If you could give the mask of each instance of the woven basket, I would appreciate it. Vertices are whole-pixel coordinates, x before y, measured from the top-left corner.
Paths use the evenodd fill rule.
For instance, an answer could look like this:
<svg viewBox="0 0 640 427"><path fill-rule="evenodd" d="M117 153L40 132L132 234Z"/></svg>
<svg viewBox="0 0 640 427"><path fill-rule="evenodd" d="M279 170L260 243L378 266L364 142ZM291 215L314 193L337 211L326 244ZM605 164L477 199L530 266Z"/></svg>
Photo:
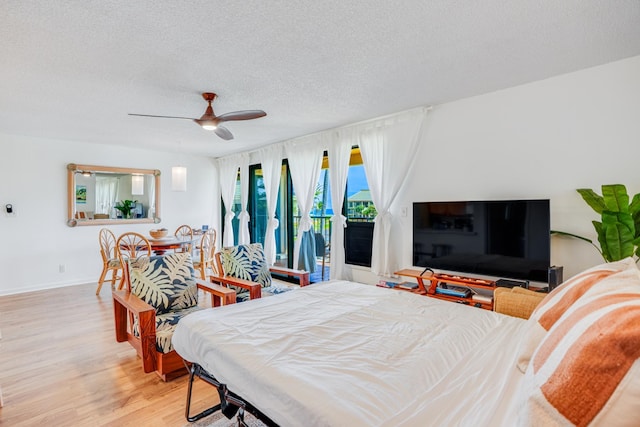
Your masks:
<svg viewBox="0 0 640 427"><path fill-rule="evenodd" d="M510 288L498 287L494 292L494 311L520 318L528 319L533 311L546 295L545 293L540 293L518 287Z"/></svg>
<svg viewBox="0 0 640 427"><path fill-rule="evenodd" d="M151 237L155 239L159 239L167 236L168 234L168 230L150 230L149 233Z"/></svg>

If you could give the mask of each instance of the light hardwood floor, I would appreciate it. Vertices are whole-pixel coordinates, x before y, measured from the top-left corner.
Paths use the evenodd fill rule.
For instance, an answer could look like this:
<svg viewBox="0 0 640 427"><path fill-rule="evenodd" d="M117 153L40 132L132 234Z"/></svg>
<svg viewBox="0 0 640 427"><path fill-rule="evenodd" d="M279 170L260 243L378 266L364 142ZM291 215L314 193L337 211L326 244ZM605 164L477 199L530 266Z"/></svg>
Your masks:
<svg viewBox="0 0 640 427"><path fill-rule="evenodd" d="M2 335L0 342L0 383L4 399L4 407L0 408L0 426L161 426L182 426L189 425L184 416L187 382L186 375L165 384L155 373L145 374L134 349L127 343L116 343L114 331L111 292L108 286L103 287L101 295L95 296L96 283L0 297L0 328ZM215 389L202 381L196 381L194 388L193 410L200 410L218 402Z"/></svg>

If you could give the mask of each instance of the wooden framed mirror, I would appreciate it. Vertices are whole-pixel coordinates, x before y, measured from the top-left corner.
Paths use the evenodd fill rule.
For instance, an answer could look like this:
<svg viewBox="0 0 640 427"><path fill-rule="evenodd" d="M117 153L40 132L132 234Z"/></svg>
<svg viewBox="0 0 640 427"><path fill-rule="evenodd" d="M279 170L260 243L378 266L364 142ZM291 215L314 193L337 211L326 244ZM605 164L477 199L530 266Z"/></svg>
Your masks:
<svg viewBox="0 0 640 427"><path fill-rule="evenodd" d="M90 225L108 225L116 223L160 223L160 171L153 169L142 169L72 164L67 164L68 190L68 212L67 225L71 227Z"/></svg>

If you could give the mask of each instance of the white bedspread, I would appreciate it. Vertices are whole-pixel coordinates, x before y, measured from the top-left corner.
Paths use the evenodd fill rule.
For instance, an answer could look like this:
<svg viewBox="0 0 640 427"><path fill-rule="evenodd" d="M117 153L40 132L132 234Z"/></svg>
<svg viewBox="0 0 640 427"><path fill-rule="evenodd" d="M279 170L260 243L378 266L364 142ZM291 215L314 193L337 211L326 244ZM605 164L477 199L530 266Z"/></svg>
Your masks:
<svg viewBox="0 0 640 427"><path fill-rule="evenodd" d="M513 411L512 398L519 376L513 362L522 320L475 308L400 291L343 281L334 281L310 286L276 296L190 314L180 321L173 337L174 348L185 359L199 364L233 391L246 399L281 426L393 426L508 425Z"/></svg>

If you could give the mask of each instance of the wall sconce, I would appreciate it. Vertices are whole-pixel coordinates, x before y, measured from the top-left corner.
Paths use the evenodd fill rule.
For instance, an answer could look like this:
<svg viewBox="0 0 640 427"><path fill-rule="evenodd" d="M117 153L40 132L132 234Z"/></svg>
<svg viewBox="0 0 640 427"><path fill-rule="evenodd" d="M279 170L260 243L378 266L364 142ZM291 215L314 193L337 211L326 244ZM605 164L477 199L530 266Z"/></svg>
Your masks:
<svg viewBox="0 0 640 427"><path fill-rule="evenodd" d="M134 174L131 178L131 194L134 195L143 195L144 193L144 176L142 175L138 175Z"/></svg>
<svg viewBox="0 0 640 427"><path fill-rule="evenodd" d="M187 191L187 171L186 167L178 166L174 166L176 167L172 167L172 191L180 191L182 192Z"/></svg>

